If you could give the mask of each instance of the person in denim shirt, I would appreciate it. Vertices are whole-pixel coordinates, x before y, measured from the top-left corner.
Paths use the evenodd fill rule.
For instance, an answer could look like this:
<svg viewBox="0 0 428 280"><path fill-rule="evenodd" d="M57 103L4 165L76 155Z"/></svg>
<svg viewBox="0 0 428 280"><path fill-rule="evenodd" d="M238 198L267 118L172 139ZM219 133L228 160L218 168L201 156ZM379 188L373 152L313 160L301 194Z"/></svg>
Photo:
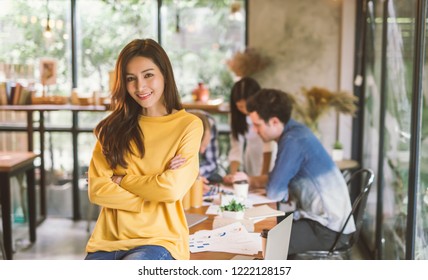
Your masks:
<svg viewBox="0 0 428 280"><path fill-rule="evenodd" d="M290 96L281 91L273 89L263 89L247 101L247 109L257 132L264 141L276 140L278 144L278 152L274 167L269 176L257 176L249 177L244 173L235 174L235 180L248 179L252 188L266 188L266 194L268 198L284 202L293 200L296 205L288 255L304 252L310 250L329 250L337 234L341 229L351 209L351 204L347 186L342 174L318 139L308 127L290 118L291 116L293 102ZM353 220L344 230L345 235L338 245L344 244L355 229Z"/></svg>

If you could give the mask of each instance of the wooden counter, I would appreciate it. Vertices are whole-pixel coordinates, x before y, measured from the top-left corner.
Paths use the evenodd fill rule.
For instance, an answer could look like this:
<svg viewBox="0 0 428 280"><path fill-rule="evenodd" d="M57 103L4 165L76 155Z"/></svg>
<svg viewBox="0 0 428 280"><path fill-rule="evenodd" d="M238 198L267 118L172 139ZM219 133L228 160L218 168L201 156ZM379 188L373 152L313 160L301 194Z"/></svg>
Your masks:
<svg viewBox="0 0 428 280"><path fill-rule="evenodd" d="M223 102L223 99L212 99L214 100L209 100L206 102L197 101L191 102L183 102L183 107L187 110L202 110L212 114L228 114L229 112L229 105L227 102Z"/></svg>

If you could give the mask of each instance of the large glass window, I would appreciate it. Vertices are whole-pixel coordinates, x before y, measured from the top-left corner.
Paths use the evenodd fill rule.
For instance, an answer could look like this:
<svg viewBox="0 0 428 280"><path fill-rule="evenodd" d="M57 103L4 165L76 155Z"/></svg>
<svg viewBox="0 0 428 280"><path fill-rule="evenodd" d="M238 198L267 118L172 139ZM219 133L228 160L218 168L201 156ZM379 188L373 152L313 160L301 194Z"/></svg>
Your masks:
<svg viewBox="0 0 428 280"><path fill-rule="evenodd" d="M7 0L1 2L0 17L0 82L7 81L13 84L18 82L25 86L33 84L40 95L44 89L46 94L65 95L69 95L71 86L70 41L70 18L69 11L70 3L67 1L53 0L45 1ZM53 61L55 68L55 79L50 81L44 88L41 84L40 65L44 61Z"/></svg>
<svg viewBox="0 0 428 280"><path fill-rule="evenodd" d="M211 97L228 97L233 83L233 78L225 62L237 51L242 51L245 46L245 9L243 0L206 1L190 0L176 1L163 1L163 6L161 11L162 27L162 43L171 58L179 90L184 100L190 100L192 91L201 81L209 88Z"/></svg>
<svg viewBox="0 0 428 280"><path fill-rule="evenodd" d="M121 49L130 41L137 38L152 38L157 40L157 0L125 0L121 1L109 0L78 0L77 3L78 20L77 25L78 59L78 83L79 87L78 91L80 96L92 96L93 92L97 91L102 95L110 95L110 74L114 69L117 57Z"/></svg>
<svg viewBox="0 0 428 280"><path fill-rule="evenodd" d="M404 259L406 251L406 229L408 217L407 209L408 205L408 180L410 157L412 85L413 81L413 67L415 34L416 0L404 2L391 0L387 1L367 1L366 63L364 136L363 165L374 169L377 176L373 190L372 197L368 203L366 223L369 225L364 229L363 236L368 237L370 247L374 250L379 245L381 254L376 256L385 259ZM381 232L380 244L375 244L375 231ZM417 221L418 227L424 223L421 215ZM377 217L381 222L376 229L375 221ZM381 202L382 208L379 212L376 206ZM380 187L384 187L382 192L378 192ZM388 16L385 24L384 15ZM384 33L386 40L382 41ZM419 240L420 245L425 243ZM385 121L381 123L383 116ZM379 165L382 169L378 170Z"/></svg>
<svg viewBox="0 0 428 280"><path fill-rule="evenodd" d="M162 36L160 41L168 53L173 65L179 90L185 100L190 97L192 89L201 81L209 88L213 97L228 97L233 80L232 74L227 67L226 62L234 53L245 49L245 0L210 1L206 0L162 0L161 16ZM45 90L46 95L55 95L70 96L72 90L71 43L71 1L57 0L3 0L0 12L0 80L22 80L25 84L34 82L39 96ZM114 68L117 56L125 44L136 38L152 38L158 41L158 0L125 0L121 1L109 0L76 0L77 82L79 96L92 96L94 90L107 96L110 92L110 75ZM45 59L52 60L55 67L56 79L45 87L41 86L40 63Z"/></svg>
<svg viewBox="0 0 428 280"><path fill-rule="evenodd" d="M405 4L400 1L389 1L388 10L388 32L386 62L386 86L385 90L386 98L385 120L384 163L383 169L384 177L384 192L383 196L384 204L383 214L384 220L384 234L385 242L384 259L404 259L405 253L406 228L407 214L409 162L410 158L411 112L413 71L415 24L415 15L416 0L411 0Z"/></svg>
<svg viewBox="0 0 428 280"><path fill-rule="evenodd" d="M179 89L184 101L191 99L191 91L200 82L204 82L211 92L211 97L223 97L227 102L233 81L232 75L225 62L237 51L242 51L245 47L245 0L224 0L220 1L202 0L50 0L1 0L0 17L0 83L7 83L8 87L17 83L34 87L36 97L56 95L64 97L63 102L69 102L72 91L76 92L84 103L90 102L94 92L102 96L110 96L111 84L110 75L114 69L117 57L121 49L131 40L137 38L153 38L162 44L170 57ZM70 130L73 120L71 111L50 112L44 112L45 126L49 129L45 134L44 144L48 207L62 204L54 203L64 196L67 201L64 208L71 203L70 190L70 183L73 172L73 145ZM109 112L79 112L79 128L85 127L86 133L79 131L78 144L78 163L80 168L78 172L82 177L89 163L95 138L91 130ZM0 150L27 150L26 133L5 131L0 132ZM0 127L13 126L25 130L26 113L0 111ZM72 1L76 7L75 43L76 47L76 78L72 72L72 25L71 16ZM70 216L71 211L53 207L49 213L61 216ZM40 152L40 133L36 132L34 136L34 151ZM55 78L45 81L51 69L55 70ZM35 126L37 130L39 118L38 113L34 113ZM77 89L73 90L73 84L73 80L77 81ZM161 15L158 27L158 10ZM158 3L162 3L162 8L158 7ZM161 32L162 38L157 37ZM68 191L62 194L63 189Z"/></svg>

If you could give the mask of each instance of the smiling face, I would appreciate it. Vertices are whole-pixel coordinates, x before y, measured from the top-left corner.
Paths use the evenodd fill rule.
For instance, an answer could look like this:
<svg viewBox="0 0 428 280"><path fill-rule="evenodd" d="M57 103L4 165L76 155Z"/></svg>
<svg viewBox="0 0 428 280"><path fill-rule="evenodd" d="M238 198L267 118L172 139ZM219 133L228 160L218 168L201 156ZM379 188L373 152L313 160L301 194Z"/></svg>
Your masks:
<svg viewBox="0 0 428 280"><path fill-rule="evenodd" d="M159 68L150 58L140 56L136 56L130 60L126 67L126 86L128 93L142 108L143 115L150 116L164 116L167 112L164 102L163 97L165 85L164 77Z"/></svg>

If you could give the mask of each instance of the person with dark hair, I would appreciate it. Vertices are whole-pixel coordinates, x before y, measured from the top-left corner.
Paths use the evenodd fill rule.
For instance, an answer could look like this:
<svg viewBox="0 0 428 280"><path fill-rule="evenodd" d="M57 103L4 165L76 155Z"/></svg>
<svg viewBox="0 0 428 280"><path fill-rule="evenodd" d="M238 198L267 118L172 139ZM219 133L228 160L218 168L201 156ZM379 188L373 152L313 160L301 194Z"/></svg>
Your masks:
<svg viewBox="0 0 428 280"><path fill-rule="evenodd" d="M230 98L231 124L231 134L230 138L231 148L228 155L229 163L229 174L223 178L224 182L229 184L232 183L233 174L240 170L245 172L250 175L258 175L267 174L272 169L275 158L276 150L276 143L272 141L264 143L254 130L246 108L247 99L252 96L261 89L259 83L254 79L250 77L244 77L233 85Z"/></svg>
<svg viewBox="0 0 428 280"><path fill-rule="evenodd" d="M291 118L293 100L289 95L281 91L273 89L262 89L247 101L247 110L257 132L264 141L275 140L278 144L278 151L274 167L269 176L249 176L242 172L235 174L234 180L248 180L251 188L265 188L267 197L276 201L285 202L294 201L296 205L289 247L289 255L304 252L310 250L329 250L339 232L344 224L348 214L351 209L351 204L347 186L344 177L318 139L309 128ZM355 230L355 224L352 220L345 229L345 234L339 243L339 247L344 244L350 238L350 234Z"/></svg>
<svg viewBox="0 0 428 280"><path fill-rule="evenodd" d="M88 195L91 202L102 207L97 222L86 246L87 260L110 259L189 259L189 249L188 245L189 233L182 203L183 198L195 181L199 173L199 161L198 154L203 131L201 120L183 109L176 85L170 60L161 46L152 39L136 39L127 44L120 53L116 63L115 73L116 79L112 92L112 112L93 129L97 139L88 171Z"/></svg>

